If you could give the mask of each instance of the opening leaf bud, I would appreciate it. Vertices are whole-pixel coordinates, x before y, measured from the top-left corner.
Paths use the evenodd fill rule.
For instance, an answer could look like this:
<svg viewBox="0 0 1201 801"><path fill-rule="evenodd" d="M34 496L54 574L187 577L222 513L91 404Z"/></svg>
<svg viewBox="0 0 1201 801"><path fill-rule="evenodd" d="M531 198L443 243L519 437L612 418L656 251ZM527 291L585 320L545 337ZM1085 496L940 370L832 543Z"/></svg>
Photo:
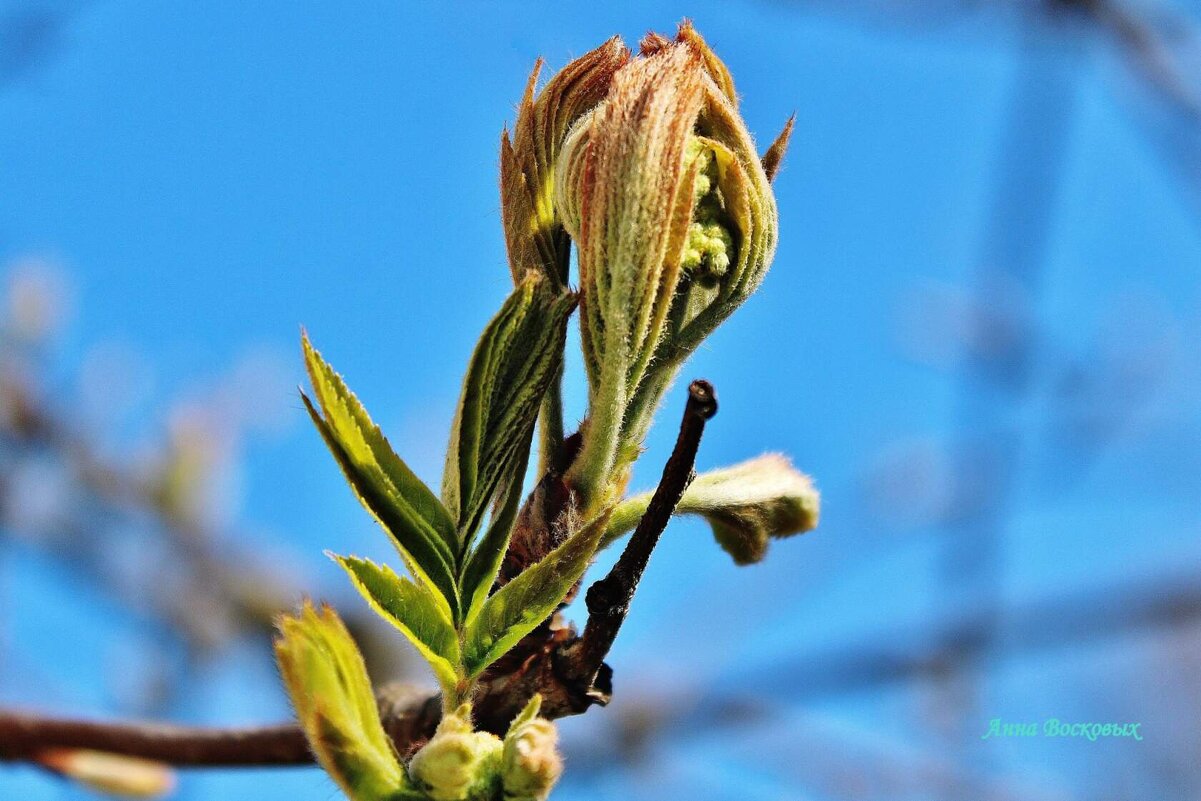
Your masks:
<svg viewBox="0 0 1201 801"><path fill-rule="evenodd" d="M512 135L506 130L502 135L500 164L502 213L506 242L514 283L518 285L529 271L540 271L552 278L558 288L567 285L569 240L556 214L554 199L555 167L563 140L569 129L607 94L614 72L628 61L630 54L619 38L615 37L565 66L535 96L535 86L541 67L540 60L529 78Z"/></svg>
<svg viewBox="0 0 1201 801"><path fill-rule="evenodd" d="M365 801L392 797L408 787L400 761L383 728L369 678L357 647L337 614L328 605L316 610L307 600L299 616L283 616L279 623L280 635L275 644L277 659L300 724L319 763L352 800Z"/></svg>
<svg viewBox="0 0 1201 801"><path fill-rule="evenodd" d="M584 495L624 474L626 455L636 453L656 406L682 361L759 286L774 254L778 228L777 214L768 176L740 114L730 73L691 25L684 23L674 41L655 34L643 40L641 54L616 70L604 99L578 119L564 141L555 172L554 202L559 220L578 248L581 336L590 385L589 410L582 449L572 473ZM783 153L783 139L774 149L773 171Z"/></svg>

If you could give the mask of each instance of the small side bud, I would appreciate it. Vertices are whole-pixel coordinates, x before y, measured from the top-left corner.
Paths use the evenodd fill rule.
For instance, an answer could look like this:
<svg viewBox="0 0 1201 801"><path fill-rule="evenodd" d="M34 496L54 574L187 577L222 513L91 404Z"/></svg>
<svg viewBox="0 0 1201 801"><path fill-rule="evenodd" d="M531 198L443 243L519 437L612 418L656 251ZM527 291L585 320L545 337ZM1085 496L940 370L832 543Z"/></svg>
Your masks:
<svg viewBox="0 0 1201 801"><path fill-rule="evenodd" d="M441 721L433 738L415 754L408 766L409 777L434 801L467 801L471 799L490 799L496 796L500 778L500 761L503 747L500 739L490 733L473 731L470 706L465 704Z"/></svg>
<svg viewBox="0 0 1201 801"><path fill-rule="evenodd" d="M502 775L505 798L511 801L544 801L563 771L563 761L558 749L557 729L551 721L537 717L541 702L541 695L535 695L525 709L513 722L504 740Z"/></svg>
<svg viewBox="0 0 1201 801"><path fill-rule="evenodd" d="M696 479L686 492L677 508L680 513L700 514L711 524L716 539L739 565L762 561L771 538L782 538L809 531L816 527L819 518L820 498L810 479L798 471L780 454L768 454L732 467L703 474Z"/></svg>
<svg viewBox="0 0 1201 801"><path fill-rule="evenodd" d="M37 755L36 761L48 769L103 793L130 798L157 798L168 794L175 789L175 776L171 769L164 764L133 757L81 749L57 748L44 751Z"/></svg>

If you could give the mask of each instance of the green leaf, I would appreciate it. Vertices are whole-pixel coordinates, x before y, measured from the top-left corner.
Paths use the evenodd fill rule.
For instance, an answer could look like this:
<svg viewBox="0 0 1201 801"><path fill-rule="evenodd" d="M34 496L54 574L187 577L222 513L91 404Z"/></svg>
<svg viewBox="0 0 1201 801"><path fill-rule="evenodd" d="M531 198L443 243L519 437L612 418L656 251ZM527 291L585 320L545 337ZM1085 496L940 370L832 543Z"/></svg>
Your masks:
<svg viewBox="0 0 1201 801"><path fill-rule="evenodd" d="M465 553L500 485L511 478L528 456L533 429L543 396L562 359L568 319L576 302L573 295L552 290L548 279L540 273L531 273L520 283L484 331L470 361L453 426L442 487L442 500L458 525L461 554ZM477 587L464 587L464 596L471 596Z"/></svg>
<svg viewBox="0 0 1201 801"><path fill-rule="evenodd" d="M517 515L523 496L523 481L529 457L529 449L523 452L504 483L497 491L497 498L487 530L470 554L463 571L460 586L466 611L465 618L474 616L486 599L495 581L509 544Z"/></svg>
<svg viewBox="0 0 1201 801"><path fill-rule="evenodd" d="M356 588L374 610L406 636L431 666L447 698L457 692L462 672L460 651L456 632L451 617L438 601L434 592L398 575L388 567L377 565L368 559L329 555L346 570Z"/></svg>
<svg viewBox="0 0 1201 801"><path fill-rule="evenodd" d="M411 572L419 580L436 586L453 612L459 609L456 570L457 536L453 521L439 500L394 452L386 439L342 380L312 346L306 334L303 344L307 369L324 418L302 392L302 398L315 424L359 499L391 536Z"/></svg>
<svg viewBox="0 0 1201 801"><path fill-rule="evenodd" d="M329 606L317 610L307 601L299 616L285 616L279 621L280 635L275 644L278 663L300 723L319 762L352 801L382 801L404 797L412 788L390 740L383 729L371 684L359 651L337 614Z"/></svg>
<svg viewBox="0 0 1201 801"><path fill-rule="evenodd" d="M473 678L502 656L522 638L550 616L574 584L582 578L606 529L607 514L602 514L568 539L539 562L528 568L487 599L482 605L478 614L466 621L464 641L464 661L469 678Z"/></svg>

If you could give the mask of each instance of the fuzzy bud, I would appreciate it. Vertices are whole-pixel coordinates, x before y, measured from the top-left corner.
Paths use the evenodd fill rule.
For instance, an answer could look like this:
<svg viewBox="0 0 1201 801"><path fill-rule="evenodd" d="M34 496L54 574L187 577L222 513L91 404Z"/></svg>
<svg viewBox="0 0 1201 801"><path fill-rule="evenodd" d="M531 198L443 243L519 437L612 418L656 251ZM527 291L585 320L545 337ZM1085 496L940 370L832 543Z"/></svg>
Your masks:
<svg viewBox="0 0 1201 801"><path fill-rule="evenodd" d="M324 606L319 609L306 602L298 616L283 616L279 621L280 635L275 644L277 660L300 724L319 763L351 799L387 798L407 788L404 772L390 740L383 729L372 687L359 651L343 623L331 608Z"/></svg>
<svg viewBox="0 0 1201 801"><path fill-rule="evenodd" d="M537 717L542 698L536 694L522 713L514 721L505 737L504 744L502 775L505 798L511 801L541 801L546 798L562 772L563 766L562 758L558 750L558 738L557 729L551 721Z"/></svg>
<svg viewBox="0 0 1201 801"><path fill-rule="evenodd" d="M490 733L472 731L470 705L463 705L453 713L446 715L440 723L433 738L414 755L408 766L409 777L434 801L463 801L494 798L499 778L499 766L502 749L501 740Z"/></svg>
<svg viewBox="0 0 1201 801"><path fill-rule="evenodd" d="M590 412L581 453L573 470L584 494L620 475L630 454L635 455L664 390L685 358L758 287L774 254L779 223L769 178L740 115L730 73L691 25L684 23L674 41L652 34L642 42L641 55L616 70L606 98L581 118L567 136L556 166L554 200L560 221L578 248L582 345L590 384ZM779 164L787 136L773 144L772 170Z"/></svg>
<svg viewBox="0 0 1201 801"><path fill-rule="evenodd" d="M571 62L556 74L541 91L535 94L536 83L541 67L540 60L529 78L512 134L506 131L502 134L500 166L502 213L506 242L514 283L520 283L529 271L539 271L551 277L557 287L566 286L569 247L570 243L557 214L553 195L555 168L562 143L569 130L607 94L614 72L629 60L630 54L618 38L614 37L596 49Z"/></svg>
<svg viewBox="0 0 1201 801"><path fill-rule="evenodd" d="M718 542L738 564L744 565L762 561L771 539L782 538L809 531L817 526L820 514L820 496L809 477L796 470L785 457L778 454L768 454L733 466L700 474L690 485L677 505L675 514L699 514L709 523ZM614 510L606 536L606 544L634 527L646 510L652 494L646 493L626 500Z"/></svg>

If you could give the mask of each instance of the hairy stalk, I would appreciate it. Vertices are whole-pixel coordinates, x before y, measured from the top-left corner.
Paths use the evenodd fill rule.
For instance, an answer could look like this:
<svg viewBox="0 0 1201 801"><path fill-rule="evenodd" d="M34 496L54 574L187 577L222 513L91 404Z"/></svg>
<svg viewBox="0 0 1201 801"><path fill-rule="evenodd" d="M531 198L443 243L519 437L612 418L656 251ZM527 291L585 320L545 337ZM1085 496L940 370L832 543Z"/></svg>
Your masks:
<svg viewBox="0 0 1201 801"><path fill-rule="evenodd" d="M561 363L552 377L544 398L539 421L539 441L540 459L538 469L539 476L549 473L560 475L566 469L564 449L564 425L562 391L563 367Z"/></svg>

